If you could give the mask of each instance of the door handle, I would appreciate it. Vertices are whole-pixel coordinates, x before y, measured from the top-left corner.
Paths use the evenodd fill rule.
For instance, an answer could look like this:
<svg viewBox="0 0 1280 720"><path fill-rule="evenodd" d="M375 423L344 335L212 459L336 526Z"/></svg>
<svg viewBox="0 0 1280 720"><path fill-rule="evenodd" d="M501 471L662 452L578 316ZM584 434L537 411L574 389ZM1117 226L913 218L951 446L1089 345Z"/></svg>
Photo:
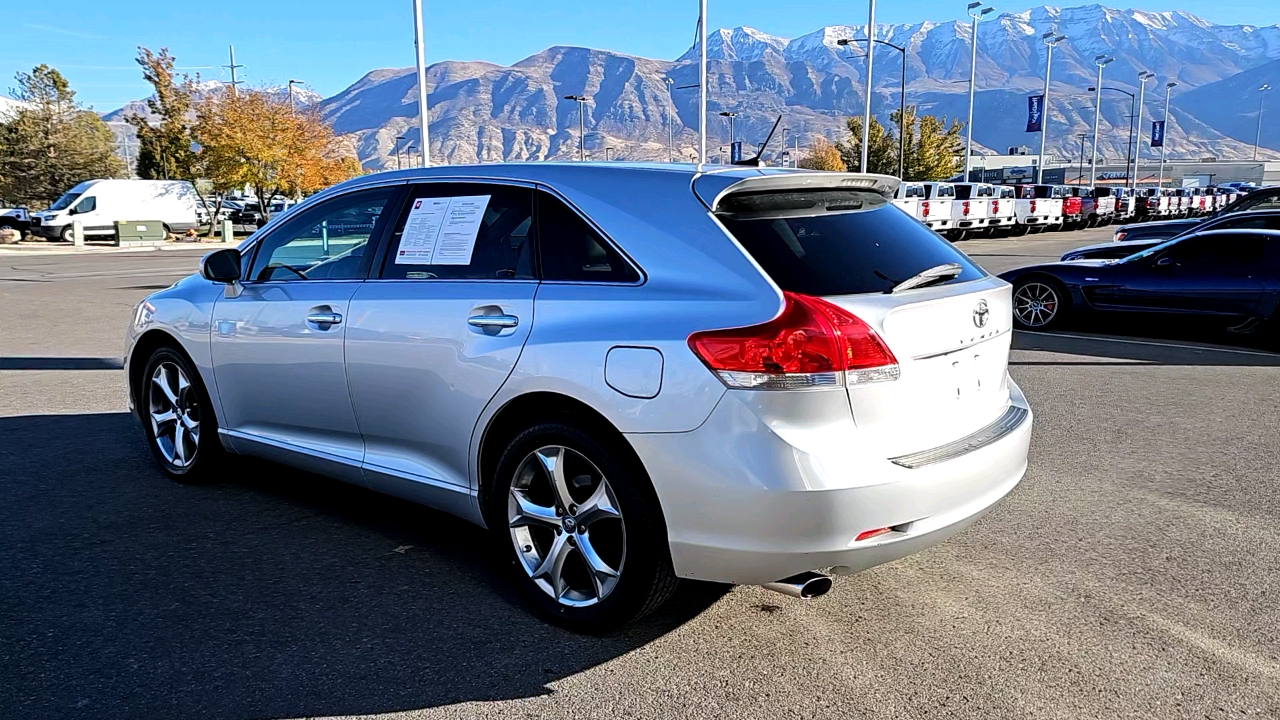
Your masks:
<svg viewBox="0 0 1280 720"><path fill-rule="evenodd" d="M318 325L328 325L330 326L342 323L343 317L341 314L334 312L313 312L307 316L307 322Z"/></svg>
<svg viewBox="0 0 1280 720"><path fill-rule="evenodd" d="M485 329L489 328L504 329L514 328L518 326L519 322L518 317L510 315L475 315L468 318L468 324L474 327Z"/></svg>

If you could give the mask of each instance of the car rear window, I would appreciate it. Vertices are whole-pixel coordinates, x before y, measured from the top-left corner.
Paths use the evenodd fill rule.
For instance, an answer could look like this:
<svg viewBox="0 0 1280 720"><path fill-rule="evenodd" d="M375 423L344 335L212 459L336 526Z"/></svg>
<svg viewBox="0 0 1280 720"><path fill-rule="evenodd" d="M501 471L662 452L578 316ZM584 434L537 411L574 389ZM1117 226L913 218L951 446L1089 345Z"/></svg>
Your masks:
<svg viewBox="0 0 1280 720"><path fill-rule="evenodd" d="M937 265L957 263L963 272L947 283L967 282L984 277L985 273L944 239L898 209L879 193L848 189L748 192L729 195L717 205L717 217L782 290L818 296L887 292L901 282Z"/></svg>

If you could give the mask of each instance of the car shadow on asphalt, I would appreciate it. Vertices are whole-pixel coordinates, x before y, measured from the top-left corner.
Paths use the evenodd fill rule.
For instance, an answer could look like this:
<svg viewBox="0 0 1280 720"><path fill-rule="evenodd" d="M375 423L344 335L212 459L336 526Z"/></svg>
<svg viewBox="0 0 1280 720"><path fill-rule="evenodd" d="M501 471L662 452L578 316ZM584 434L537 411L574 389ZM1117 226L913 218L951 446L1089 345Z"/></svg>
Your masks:
<svg viewBox="0 0 1280 720"><path fill-rule="evenodd" d="M256 461L235 462L224 483L187 487L170 482L155 468L135 421L126 413L0 417L0 598L0 704L16 717L124 717L249 718L382 713L467 702L548 695L548 683L596 666L653 641L698 615L727 592L723 586L690 582L659 613L610 636L588 637L564 632L530 614L515 595L484 530L444 514L318 476Z"/></svg>
<svg viewBox="0 0 1280 720"><path fill-rule="evenodd" d="M1280 355L1250 348L1238 348L1204 345L1190 345L1177 341L1165 341L1074 333L1043 333L1019 331L1014 334L1012 350L1045 352L1064 355L1102 358L1097 361L1081 361L1068 359L1030 360L1015 358L1009 362L1014 366L1070 366L1074 365L1127 366L1153 365L1182 366L1280 367Z"/></svg>

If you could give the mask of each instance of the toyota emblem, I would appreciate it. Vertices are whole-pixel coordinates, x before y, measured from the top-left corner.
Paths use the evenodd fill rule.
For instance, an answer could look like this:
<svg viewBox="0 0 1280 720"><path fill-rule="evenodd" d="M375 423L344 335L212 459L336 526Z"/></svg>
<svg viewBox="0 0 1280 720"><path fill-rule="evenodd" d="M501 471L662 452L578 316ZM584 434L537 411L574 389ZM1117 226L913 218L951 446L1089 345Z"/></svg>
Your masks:
<svg viewBox="0 0 1280 720"><path fill-rule="evenodd" d="M973 314L973 321L975 326L980 329L986 327L990 313L987 300L981 300L974 309Z"/></svg>

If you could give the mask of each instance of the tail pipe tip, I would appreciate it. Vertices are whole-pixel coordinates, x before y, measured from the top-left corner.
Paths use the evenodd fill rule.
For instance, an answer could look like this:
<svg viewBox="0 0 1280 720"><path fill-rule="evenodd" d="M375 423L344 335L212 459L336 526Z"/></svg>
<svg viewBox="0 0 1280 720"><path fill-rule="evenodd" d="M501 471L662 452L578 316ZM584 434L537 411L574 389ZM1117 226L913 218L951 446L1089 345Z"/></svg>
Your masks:
<svg viewBox="0 0 1280 720"><path fill-rule="evenodd" d="M832 581L830 576L814 572L805 572L773 582L763 584L762 587L797 599L809 599L821 596L829 592L832 586Z"/></svg>

